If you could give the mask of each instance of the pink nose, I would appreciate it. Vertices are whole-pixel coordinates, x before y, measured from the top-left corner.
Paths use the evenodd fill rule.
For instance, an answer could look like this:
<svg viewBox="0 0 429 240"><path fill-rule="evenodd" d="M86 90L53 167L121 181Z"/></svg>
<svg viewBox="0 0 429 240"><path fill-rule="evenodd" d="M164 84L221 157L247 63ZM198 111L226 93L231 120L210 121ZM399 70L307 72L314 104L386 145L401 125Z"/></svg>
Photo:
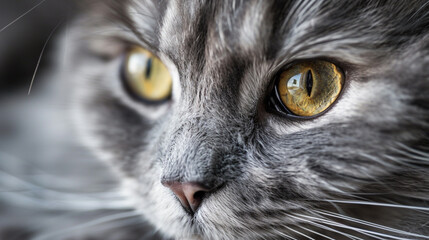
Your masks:
<svg viewBox="0 0 429 240"><path fill-rule="evenodd" d="M163 182L163 185L171 189L181 203L183 207L191 213L195 213L202 201L204 197L210 190L204 187L202 184L193 182L186 182L182 183L173 181L175 182Z"/></svg>

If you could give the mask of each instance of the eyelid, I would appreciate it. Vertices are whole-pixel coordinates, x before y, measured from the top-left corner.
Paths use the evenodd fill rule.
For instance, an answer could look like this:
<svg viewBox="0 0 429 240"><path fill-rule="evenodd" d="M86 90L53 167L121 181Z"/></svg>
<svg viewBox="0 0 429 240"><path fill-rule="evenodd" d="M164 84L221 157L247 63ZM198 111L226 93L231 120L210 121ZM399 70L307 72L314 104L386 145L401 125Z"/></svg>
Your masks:
<svg viewBox="0 0 429 240"><path fill-rule="evenodd" d="M99 37L101 38L95 38L90 40L88 46L90 52L95 55L99 56L100 58L107 59L112 59L118 57L119 57L127 51L127 46L129 46L122 41L121 41L115 38L108 38L110 37L103 38Z"/></svg>

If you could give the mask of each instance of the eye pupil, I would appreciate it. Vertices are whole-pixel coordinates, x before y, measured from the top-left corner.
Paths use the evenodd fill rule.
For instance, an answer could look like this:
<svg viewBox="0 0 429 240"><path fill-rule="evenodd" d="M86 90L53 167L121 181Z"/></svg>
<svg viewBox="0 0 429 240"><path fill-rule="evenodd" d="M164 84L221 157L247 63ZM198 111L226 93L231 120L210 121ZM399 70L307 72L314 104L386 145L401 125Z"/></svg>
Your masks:
<svg viewBox="0 0 429 240"><path fill-rule="evenodd" d="M150 78L150 77L152 66L152 60L153 59L149 58L146 64L145 79L147 82Z"/></svg>
<svg viewBox="0 0 429 240"><path fill-rule="evenodd" d="M306 76L306 88L308 96L310 97L311 95L312 90L313 86L313 79L311 70L308 70Z"/></svg>

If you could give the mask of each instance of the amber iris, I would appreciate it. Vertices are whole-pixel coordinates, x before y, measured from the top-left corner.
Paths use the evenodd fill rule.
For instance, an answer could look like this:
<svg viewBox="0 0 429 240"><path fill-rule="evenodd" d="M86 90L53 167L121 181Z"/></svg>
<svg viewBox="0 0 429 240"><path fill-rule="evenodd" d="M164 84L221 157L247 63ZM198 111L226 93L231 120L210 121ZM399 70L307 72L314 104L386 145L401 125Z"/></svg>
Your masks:
<svg viewBox="0 0 429 240"><path fill-rule="evenodd" d="M161 60L149 51L140 47L135 47L128 52L125 62L123 71L124 73L125 83L130 90L136 95L142 99L149 102L157 102L165 100L170 97L172 89L172 79L168 70Z"/></svg>
<svg viewBox="0 0 429 240"><path fill-rule="evenodd" d="M317 60L319 61L310 61L297 63L280 74L277 88L280 99L283 104L293 115L305 117L311 117L323 112L333 104L338 97L343 87L344 81L344 76L341 70L335 64L325 61Z"/></svg>

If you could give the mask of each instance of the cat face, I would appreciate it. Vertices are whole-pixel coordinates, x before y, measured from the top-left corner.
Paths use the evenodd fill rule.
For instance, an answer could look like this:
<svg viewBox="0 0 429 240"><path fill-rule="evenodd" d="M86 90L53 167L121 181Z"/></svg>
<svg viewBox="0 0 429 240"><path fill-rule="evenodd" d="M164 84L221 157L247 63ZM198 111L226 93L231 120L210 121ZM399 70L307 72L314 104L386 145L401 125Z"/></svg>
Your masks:
<svg viewBox="0 0 429 240"><path fill-rule="evenodd" d="M76 124L86 143L124 177L124 187L129 191L143 215L167 236L224 239L280 238L319 235L335 238L379 236L381 232L393 236L411 236L406 232L394 232L356 222L364 220L424 235L425 227L410 230L404 223L412 216L414 223L426 222L426 215L413 210L375 205L389 203L425 206L421 199L429 198L427 173L428 87L428 6L423 2L350 2L324 1L312 2L288 1L166 2L133 0L125 2L106 1L90 5L88 14L75 22L69 48L69 85ZM280 73L299 63L321 60L335 64L344 73L344 85L340 95L329 109L315 118L298 119L273 111L270 101ZM167 68L172 78L172 93L169 99L160 103L152 104L137 99L127 91L121 78L126 53L135 46L142 47L157 56ZM187 191L184 185L197 187L198 209L183 205Z"/></svg>

